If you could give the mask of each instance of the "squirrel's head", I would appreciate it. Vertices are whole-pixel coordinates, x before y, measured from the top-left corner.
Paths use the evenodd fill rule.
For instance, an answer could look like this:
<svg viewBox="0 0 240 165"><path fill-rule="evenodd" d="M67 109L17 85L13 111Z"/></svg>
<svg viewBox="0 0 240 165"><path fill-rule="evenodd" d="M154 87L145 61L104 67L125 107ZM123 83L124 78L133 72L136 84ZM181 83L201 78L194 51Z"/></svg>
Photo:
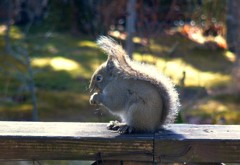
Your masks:
<svg viewBox="0 0 240 165"><path fill-rule="evenodd" d="M102 92L102 91L107 84L114 78L114 64L110 58L108 58L108 60L99 66L92 76L91 79L89 87L91 93L94 92Z"/></svg>

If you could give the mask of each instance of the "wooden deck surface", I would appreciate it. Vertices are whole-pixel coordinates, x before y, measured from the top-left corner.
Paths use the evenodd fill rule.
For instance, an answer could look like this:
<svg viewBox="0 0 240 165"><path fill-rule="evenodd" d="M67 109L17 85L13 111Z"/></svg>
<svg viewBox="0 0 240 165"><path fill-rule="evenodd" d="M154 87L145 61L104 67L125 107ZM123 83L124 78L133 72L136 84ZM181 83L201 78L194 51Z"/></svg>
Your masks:
<svg viewBox="0 0 240 165"><path fill-rule="evenodd" d="M120 135L118 133L110 131L106 129L106 123L80 123L58 122L0 122L0 159L40 160L115 160L132 161L155 162L240 162L240 125L200 125L178 124L168 125L165 129L153 134L142 134Z"/></svg>

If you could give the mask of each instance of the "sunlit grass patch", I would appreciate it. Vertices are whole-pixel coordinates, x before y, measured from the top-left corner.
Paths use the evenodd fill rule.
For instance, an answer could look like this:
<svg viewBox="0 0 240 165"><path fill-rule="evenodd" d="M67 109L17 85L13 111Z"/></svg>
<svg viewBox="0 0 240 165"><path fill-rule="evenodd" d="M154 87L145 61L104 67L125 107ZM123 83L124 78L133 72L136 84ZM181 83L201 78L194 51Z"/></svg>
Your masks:
<svg viewBox="0 0 240 165"><path fill-rule="evenodd" d="M236 55L233 53L229 51L225 51L224 55L229 61L234 62L236 61Z"/></svg>
<svg viewBox="0 0 240 165"><path fill-rule="evenodd" d="M37 43L35 38L31 36L31 41L33 40L32 44L36 46L30 46L30 50L33 55L32 62L32 66L36 68L46 68L48 67L55 71L64 71L68 72L71 76L75 77L82 76L80 77L90 78L95 68L96 70L96 65L100 65L100 63L108 57L102 53L97 47L95 41L84 39L79 39L75 37L65 34L54 34L47 40L43 37L39 37Z"/></svg>
<svg viewBox="0 0 240 165"><path fill-rule="evenodd" d="M18 39L22 39L24 36L20 29L18 27L14 26L12 26L10 32L10 33L11 38Z"/></svg>
<svg viewBox="0 0 240 165"><path fill-rule="evenodd" d="M35 67L45 67L50 65L51 59L50 57L45 57L47 58L44 57L42 58L33 58L31 61L32 66Z"/></svg>
<svg viewBox="0 0 240 165"><path fill-rule="evenodd" d="M98 48L97 44L95 42L86 40L84 41L80 41L78 44L78 46L83 47L96 48Z"/></svg>
<svg viewBox="0 0 240 165"><path fill-rule="evenodd" d="M170 46L162 45L158 43L153 40L151 40L150 49L154 52L158 54L160 52L166 52L170 50Z"/></svg>
<svg viewBox="0 0 240 165"><path fill-rule="evenodd" d="M178 84L182 77L183 72L186 72L185 85L188 86L200 86L211 87L216 85L220 85L227 84L231 81L231 76L227 74L218 73L209 71L202 71L187 63L182 59L180 58L175 58L166 60L166 59L158 57L153 56L150 54L145 55L141 55L137 53L135 53L133 57L135 60L139 61L143 61L149 63L154 63L158 69L167 75L172 78L173 81L177 84Z"/></svg>
<svg viewBox="0 0 240 165"><path fill-rule="evenodd" d="M80 68L78 63L73 60L62 57L55 57L51 58L35 58L32 60L32 64L33 66L42 67L50 66L55 70L57 71L62 70L68 71L75 70Z"/></svg>
<svg viewBox="0 0 240 165"><path fill-rule="evenodd" d="M9 34L12 39L22 39L23 38L23 34L20 29L16 26L11 26L10 33ZM6 25L0 25L0 36L4 36L6 32Z"/></svg>
<svg viewBox="0 0 240 165"><path fill-rule="evenodd" d="M73 60L61 57L56 57L52 59L50 63L50 64L53 69L58 71L59 70L63 70L68 71L80 69L80 67L78 63Z"/></svg>
<svg viewBox="0 0 240 165"><path fill-rule="evenodd" d="M37 67L43 68L46 67L50 67L55 71L64 71L68 72L71 76L75 77L77 76L90 77L90 73L89 70L88 70L79 63L74 60L65 57L61 57L60 56L56 57L42 57L44 58L37 57L32 59L32 66Z"/></svg>

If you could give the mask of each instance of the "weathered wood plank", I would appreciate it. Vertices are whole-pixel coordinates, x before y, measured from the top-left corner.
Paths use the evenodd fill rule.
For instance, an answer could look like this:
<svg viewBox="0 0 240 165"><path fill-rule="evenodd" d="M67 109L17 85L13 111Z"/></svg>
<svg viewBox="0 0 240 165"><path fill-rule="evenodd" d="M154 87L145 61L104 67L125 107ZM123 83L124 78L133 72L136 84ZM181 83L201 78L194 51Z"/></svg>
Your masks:
<svg viewBox="0 0 240 165"><path fill-rule="evenodd" d="M62 123L40 122L0 122L0 159L17 159L44 160L42 159L51 160L94 160L98 159L111 160L130 160L149 161L153 161L152 148L153 150L153 135L119 135L106 129L106 123Z"/></svg>
<svg viewBox="0 0 240 165"><path fill-rule="evenodd" d="M192 162L240 162L240 126L227 125L198 125L176 124L167 126L165 130L162 130L155 134L146 134L120 135L106 129L106 123L72 123L50 122L0 122L0 159L10 159L47 160L101 160L115 160L147 162Z"/></svg>
<svg viewBox="0 0 240 165"><path fill-rule="evenodd" d="M158 162L221 162L240 162L240 125L189 125L179 124L177 125L169 125L166 129L161 131L155 135L154 152L155 150L155 161Z"/></svg>

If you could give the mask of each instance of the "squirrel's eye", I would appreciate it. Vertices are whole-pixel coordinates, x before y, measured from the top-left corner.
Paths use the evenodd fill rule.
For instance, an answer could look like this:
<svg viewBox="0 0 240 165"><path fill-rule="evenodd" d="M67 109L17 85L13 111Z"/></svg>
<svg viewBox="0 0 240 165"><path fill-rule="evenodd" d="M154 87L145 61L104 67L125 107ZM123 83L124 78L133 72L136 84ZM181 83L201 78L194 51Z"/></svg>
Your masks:
<svg viewBox="0 0 240 165"><path fill-rule="evenodd" d="M102 75L97 75L96 77L96 81L99 82L101 82L103 79Z"/></svg>

